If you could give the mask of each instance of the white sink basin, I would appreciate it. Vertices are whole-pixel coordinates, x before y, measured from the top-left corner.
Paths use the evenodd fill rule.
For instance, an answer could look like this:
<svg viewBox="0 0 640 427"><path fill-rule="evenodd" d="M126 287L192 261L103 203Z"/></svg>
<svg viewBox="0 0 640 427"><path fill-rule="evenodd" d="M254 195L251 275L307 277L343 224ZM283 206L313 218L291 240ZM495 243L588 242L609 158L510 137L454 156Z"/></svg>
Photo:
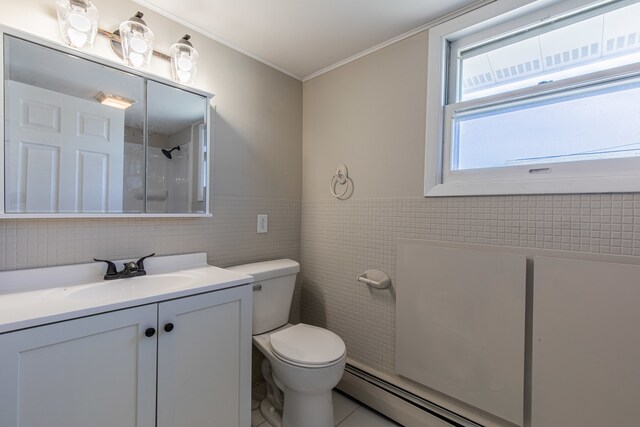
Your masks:
<svg viewBox="0 0 640 427"><path fill-rule="evenodd" d="M181 289L188 287L195 279L194 275L184 274L168 274L149 276L142 276L131 278L99 282L90 284L71 287L63 290L70 298L88 300L106 301L127 299L143 297L161 291L164 293Z"/></svg>
<svg viewBox="0 0 640 427"><path fill-rule="evenodd" d="M95 263L0 272L0 333L46 324L89 315L198 294L251 283L253 277L207 265L205 253L150 258L146 261L147 275L131 278L106 281L102 279L105 269L103 265Z"/></svg>

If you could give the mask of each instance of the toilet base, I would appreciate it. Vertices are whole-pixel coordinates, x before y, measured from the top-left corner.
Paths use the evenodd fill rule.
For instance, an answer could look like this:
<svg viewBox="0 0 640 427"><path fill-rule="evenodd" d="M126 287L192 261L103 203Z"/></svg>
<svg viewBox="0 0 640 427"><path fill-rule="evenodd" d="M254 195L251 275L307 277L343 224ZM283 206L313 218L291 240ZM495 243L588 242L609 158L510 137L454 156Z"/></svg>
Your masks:
<svg viewBox="0 0 640 427"><path fill-rule="evenodd" d="M331 390L320 394L308 394L298 393L292 390L284 390L284 404L282 420L282 427L333 427L333 403Z"/></svg>
<svg viewBox="0 0 640 427"><path fill-rule="evenodd" d="M280 413L273 405L268 397L264 398L260 404L260 412L269 425L273 427L282 427L282 417Z"/></svg>
<svg viewBox="0 0 640 427"><path fill-rule="evenodd" d="M301 394L290 391L288 398L285 390L284 408L282 412L275 408L273 403L269 397L265 397L260 403L259 409L261 414L270 426L275 427L333 427L333 395L331 390L327 393L309 395Z"/></svg>

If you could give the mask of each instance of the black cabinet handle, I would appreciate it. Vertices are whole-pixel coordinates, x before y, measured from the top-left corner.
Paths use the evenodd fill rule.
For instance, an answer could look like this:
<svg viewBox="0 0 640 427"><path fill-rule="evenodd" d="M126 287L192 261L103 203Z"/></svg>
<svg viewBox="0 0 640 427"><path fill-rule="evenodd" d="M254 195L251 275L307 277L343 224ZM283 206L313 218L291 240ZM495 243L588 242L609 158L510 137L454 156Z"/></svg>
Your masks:
<svg viewBox="0 0 640 427"><path fill-rule="evenodd" d="M150 337L154 336L156 332L155 328L150 327L145 330L145 335L146 337Z"/></svg>
<svg viewBox="0 0 640 427"><path fill-rule="evenodd" d="M173 323L168 323L164 325L164 330L165 332L169 332L173 331L174 327Z"/></svg>

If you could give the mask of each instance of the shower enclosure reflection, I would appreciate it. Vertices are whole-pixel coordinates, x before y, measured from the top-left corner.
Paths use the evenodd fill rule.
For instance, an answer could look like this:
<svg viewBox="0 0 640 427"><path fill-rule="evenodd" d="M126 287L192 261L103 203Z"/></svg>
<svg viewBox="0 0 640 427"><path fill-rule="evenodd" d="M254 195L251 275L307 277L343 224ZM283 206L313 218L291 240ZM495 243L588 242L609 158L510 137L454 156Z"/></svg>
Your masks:
<svg viewBox="0 0 640 427"><path fill-rule="evenodd" d="M148 122L149 136L146 211L153 213L176 212L193 212L204 211L204 192L197 190L205 185L200 178L207 171L205 132L200 131L204 128L203 99L190 93L156 82L148 81Z"/></svg>
<svg viewBox="0 0 640 427"><path fill-rule="evenodd" d="M207 96L177 88L35 43L6 35L4 40L5 128L5 163L5 212L9 214L40 214L59 213L82 214L122 213L186 214L206 213L207 141L206 123L209 105Z"/></svg>

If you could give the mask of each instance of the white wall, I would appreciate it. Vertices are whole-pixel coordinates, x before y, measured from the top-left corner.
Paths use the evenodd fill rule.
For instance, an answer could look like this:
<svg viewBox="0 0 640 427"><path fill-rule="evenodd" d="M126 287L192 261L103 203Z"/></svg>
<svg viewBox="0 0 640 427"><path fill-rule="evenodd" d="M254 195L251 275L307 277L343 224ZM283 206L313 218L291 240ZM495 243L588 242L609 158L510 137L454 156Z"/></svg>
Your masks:
<svg viewBox="0 0 640 427"><path fill-rule="evenodd" d="M424 32L304 83L303 168L303 199L329 199L328 184L339 163L346 163L354 180L354 198L419 196L423 194L423 184L427 50L427 33Z"/></svg>
<svg viewBox="0 0 640 427"><path fill-rule="evenodd" d="M526 254L535 248L599 254L619 254L640 257L640 194L604 194L423 198L424 154L426 122L427 32L423 32L303 83L303 189L301 247L302 284L301 313L303 321L327 327L340 335L346 343L348 357L375 372L401 382L395 374L396 304L395 295L397 238L407 238L501 246L522 248ZM432 401L477 420L480 424L504 426L506 422L483 413L424 386L421 390ZM354 183L353 197L339 202L329 194L329 181L339 163L346 163ZM390 275L394 288L387 290L373 290L356 281L356 277L367 269L379 269Z"/></svg>

